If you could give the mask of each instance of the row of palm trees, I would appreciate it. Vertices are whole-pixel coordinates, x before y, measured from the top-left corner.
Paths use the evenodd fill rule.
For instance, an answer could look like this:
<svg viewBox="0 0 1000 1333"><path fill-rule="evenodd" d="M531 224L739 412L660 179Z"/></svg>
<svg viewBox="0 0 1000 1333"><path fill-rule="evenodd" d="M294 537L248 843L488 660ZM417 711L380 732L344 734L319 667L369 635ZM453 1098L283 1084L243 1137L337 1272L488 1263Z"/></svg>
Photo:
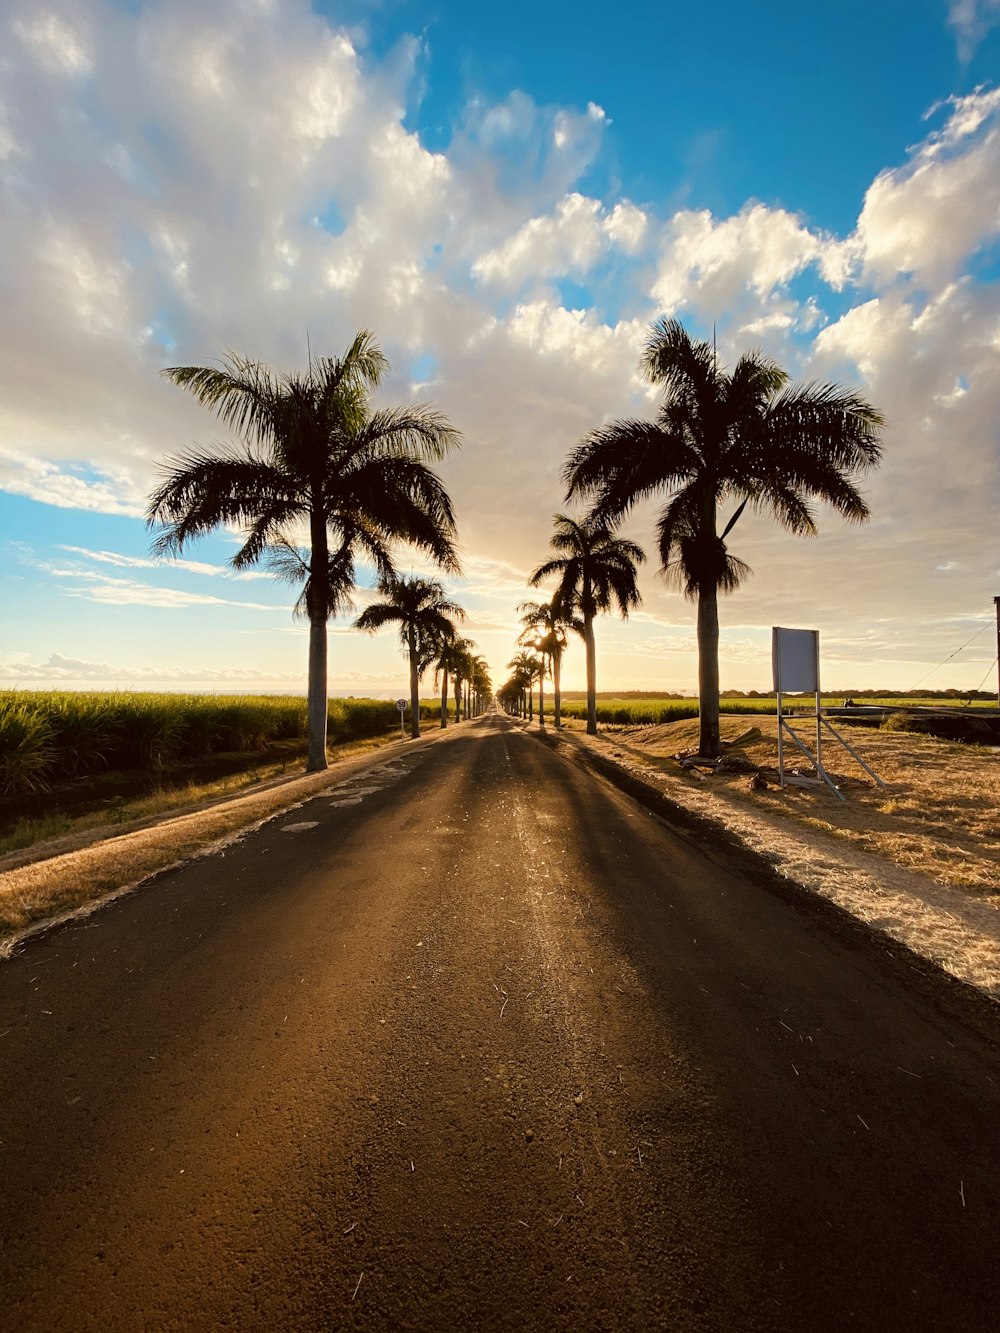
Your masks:
<svg viewBox="0 0 1000 1333"><path fill-rule="evenodd" d="M406 545L451 575L460 573L452 501L432 466L460 444L458 434L443 415L424 404L374 410L370 398L389 368L371 333L363 330L342 357L311 359L307 372L280 374L257 362L230 354L218 367L173 367L163 374L209 407L242 439L234 445L192 449L169 460L146 512L159 554L180 554L191 541L225 525L244 534L231 564L239 570L259 563L300 588L296 609L309 621L309 770L326 768L327 622L351 607L360 560L375 571L380 598L357 617L356 628L370 632L395 623L410 664L411 732L419 736L418 682L432 663L443 684L441 725L446 725L449 678L462 708L489 697L489 672L457 630L462 613L437 580L398 574L396 547ZM882 415L856 394L829 384L790 386L788 374L759 352L744 353L731 373L720 367L713 344L692 339L676 320L662 320L652 326L639 365L644 378L664 391L655 420L615 420L594 430L571 452L564 468L567 500L589 505L582 517L556 514L551 556L532 573L530 586L556 581L549 601L522 604L523 643L535 649L511 663L515 673L499 694L516 699L537 679L553 675L558 725L560 663L569 632L578 632L585 643L589 731L596 731L596 615L617 609L623 618L640 604L636 573L645 556L640 547L617 533L617 526L638 502L661 495L665 501L655 528L663 577L697 603L701 754L719 755L718 597L739 587L751 570L728 550L727 539L747 509L766 512L795 534L816 533L810 499L820 499L854 522L870 514L854 478L879 462ZM296 542L307 530L308 547Z"/></svg>
<svg viewBox="0 0 1000 1333"><path fill-rule="evenodd" d="M655 420L615 420L590 432L570 454L563 470L567 499L590 504L581 520L557 514L551 545L558 554L537 567L529 581L533 588L553 577L557 584L549 602L522 604L523 642L531 643L536 655L520 654L511 661L512 676L496 693L505 706L518 707L525 696L531 716L531 686L552 671L556 722L559 726L559 670L568 630L582 634L586 650L588 732L596 733L596 682L594 617L617 606L623 619L640 603L636 572L645 557L640 547L616 534L617 525L641 500L665 498L656 522L656 542L663 578L697 604L700 724L699 752L706 758L719 757L718 595L735 591L752 571L728 550L727 539L746 510L767 513L795 535L815 535L817 528L810 500L820 500L854 523L868 520L869 509L854 479L880 462L883 416L856 393L830 384L790 385L787 373L758 351L742 354L731 374L719 366L714 344L692 339L678 321L660 320L651 327L640 362L643 379L663 390Z"/></svg>
<svg viewBox="0 0 1000 1333"><path fill-rule="evenodd" d="M435 683L441 682L440 727L448 727L448 683L452 679L456 722L478 713L493 693L486 659L474 653L475 643L459 635L456 622L466 619L464 609L446 597L444 587L436 580L412 576L382 581L379 588L383 599L368 605L355 622L355 628L372 634L389 625L397 626L401 645L409 663L410 687L411 738L420 737L419 686L425 671L433 664L435 669Z"/></svg>
<svg viewBox="0 0 1000 1333"><path fill-rule="evenodd" d="M462 614L437 581L399 575L395 562L396 547L405 544L450 574L460 574L453 507L444 485L430 466L460 445L458 434L443 415L424 404L374 410L370 397L388 372L388 361L369 331L360 331L342 357L311 359L307 372L281 374L258 362L231 354L217 367L192 366L168 368L164 377L189 391L240 437L239 443L188 450L164 463L164 478L149 500L147 520L158 531L152 548L157 554L178 555L194 540L227 525L242 533L242 543L230 563L237 570L260 564L300 588L295 610L309 621L308 719L309 723L308 770L327 768L327 627L330 617L352 609L359 560L374 569L381 600L367 607L354 624L366 632L396 622L410 661L411 735L419 736L419 678L433 660L446 684L449 675L467 710L491 690L484 662L472 655L473 644L458 637L455 621ZM308 547L295 541L307 531Z"/></svg>

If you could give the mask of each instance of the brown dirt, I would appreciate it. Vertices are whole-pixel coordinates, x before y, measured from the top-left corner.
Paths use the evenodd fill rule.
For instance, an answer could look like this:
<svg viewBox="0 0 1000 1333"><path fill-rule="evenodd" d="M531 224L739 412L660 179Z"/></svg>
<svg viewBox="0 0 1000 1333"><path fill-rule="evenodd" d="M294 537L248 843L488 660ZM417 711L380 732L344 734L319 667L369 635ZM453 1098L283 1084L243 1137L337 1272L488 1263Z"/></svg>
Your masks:
<svg viewBox="0 0 1000 1333"><path fill-rule="evenodd" d="M848 798L843 804L827 788L807 789L769 785L765 791L750 791L743 772L722 772L711 779L713 794L740 805L782 817L803 828L843 840L906 869L915 870L945 884L992 898L1000 893L1000 759L995 752L907 732L875 730L836 724L836 728L887 785L881 791L841 748L824 739L824 765ZM668 757L698 743L698 720L686 720L655 727L607 730L621 748L641 753L692 787L700 784ZM726 751L728 756L736 753L765 774L777 768L777 721L771 716L722 718L722 739L731 743L752 728L759 734ZM805 756L786 748L786 765L805 768ZM807 718L793 722L812 749L813 738Z"/></svg>

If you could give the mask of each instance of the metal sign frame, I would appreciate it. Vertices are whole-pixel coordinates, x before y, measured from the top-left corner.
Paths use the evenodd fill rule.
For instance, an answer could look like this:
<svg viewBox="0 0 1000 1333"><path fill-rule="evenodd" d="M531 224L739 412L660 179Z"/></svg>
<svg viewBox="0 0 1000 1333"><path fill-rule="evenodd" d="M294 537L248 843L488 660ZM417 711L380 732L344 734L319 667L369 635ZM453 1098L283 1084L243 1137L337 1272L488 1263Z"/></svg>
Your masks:
<svg viewBox="0 0 1000 1333"><path fill-rule="evenodd" d="M847 801L845 796L824 768L822 760L823 727L827 729L834 738L881 788L885 790L885 784L822 715L819 667L819 631L772 627L772 664L778 723L778 760L779 784L783 788L787 785L819 785L820 781L825 782L841 801ZM816 754L812 754L784 715L782 694L786 692L815 693L815 738ZM817 775L815 779L797 775L786 777L784 763L784 737L786 733L815 769Z"/></svg>

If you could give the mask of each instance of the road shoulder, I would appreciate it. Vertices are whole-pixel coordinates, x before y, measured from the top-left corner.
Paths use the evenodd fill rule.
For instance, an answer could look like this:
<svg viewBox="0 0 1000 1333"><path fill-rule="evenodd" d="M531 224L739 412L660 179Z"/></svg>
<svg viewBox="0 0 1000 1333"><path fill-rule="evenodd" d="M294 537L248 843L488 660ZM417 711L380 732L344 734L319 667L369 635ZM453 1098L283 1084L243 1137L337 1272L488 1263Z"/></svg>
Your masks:
<svg viewBox="0 0 1000 1333"><path fill-rule="evenodd" d="M613 737L530 727L531 734L577 762L583 762L665 820L681 834L720 855L738 856L753 873L780 889L789 889L831 906L868 930L878 931L913 956L994 1001L1000 1000L1000 914L993 905L832 838L801 831L770 815L735 809L703 786L695 790L652 765L645 765L620 751Z"/></svg>
<svg viewBox="0 0 1000 1333"><path fill-rule="evenodd" d="M0 960L11 955L25 939L94 911L110 901L131 892L155 876L195 858L215 854L271 820L292 810L324 791L421 747L458 735L459 728L436 729L415 741L407 740L336 760L323 772L270 781L234 797L207 803L204 807L179 815L166 815L141 828L116 835L107 835L55 856L40 846L36 859L0 872Z"/></svg>

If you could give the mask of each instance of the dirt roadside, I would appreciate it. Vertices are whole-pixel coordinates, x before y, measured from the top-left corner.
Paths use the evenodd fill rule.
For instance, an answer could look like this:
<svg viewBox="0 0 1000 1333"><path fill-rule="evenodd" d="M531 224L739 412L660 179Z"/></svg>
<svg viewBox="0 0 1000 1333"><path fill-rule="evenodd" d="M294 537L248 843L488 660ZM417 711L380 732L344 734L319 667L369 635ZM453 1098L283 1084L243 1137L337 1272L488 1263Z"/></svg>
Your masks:
<svg viewBox="0 0 1000 1333"><path fill-rule="evenodd" d="M728 798L724 788L713 792L710 781L693 788L682 776L669 773L609 732L591 738L584 731L530 728L535 736L591 767L702 845L707 837L748 859L760 872L815 895L945 972L995 1001L1000 1000L1000 913L997 895L976 896L814 828L808 828L766 810L755 810Z"/></svg>
<svg viewBox="0 0 1000 1333"><path fill-rule="evenodd" d="M119 834L92 831L64 850L62 842L38 845L0 860L0 959L8 957L25 939L62 922L94 911L108 901L131 892L152 877L196 857L213 855L273 818L290 811L318 793L393 762L412 749L454 736L454 727L422 736L418 741L398 741L365 753L333 760L325 772L271 780L230 799L213 799L193 810L144 822L143 827Z"/></svg>

